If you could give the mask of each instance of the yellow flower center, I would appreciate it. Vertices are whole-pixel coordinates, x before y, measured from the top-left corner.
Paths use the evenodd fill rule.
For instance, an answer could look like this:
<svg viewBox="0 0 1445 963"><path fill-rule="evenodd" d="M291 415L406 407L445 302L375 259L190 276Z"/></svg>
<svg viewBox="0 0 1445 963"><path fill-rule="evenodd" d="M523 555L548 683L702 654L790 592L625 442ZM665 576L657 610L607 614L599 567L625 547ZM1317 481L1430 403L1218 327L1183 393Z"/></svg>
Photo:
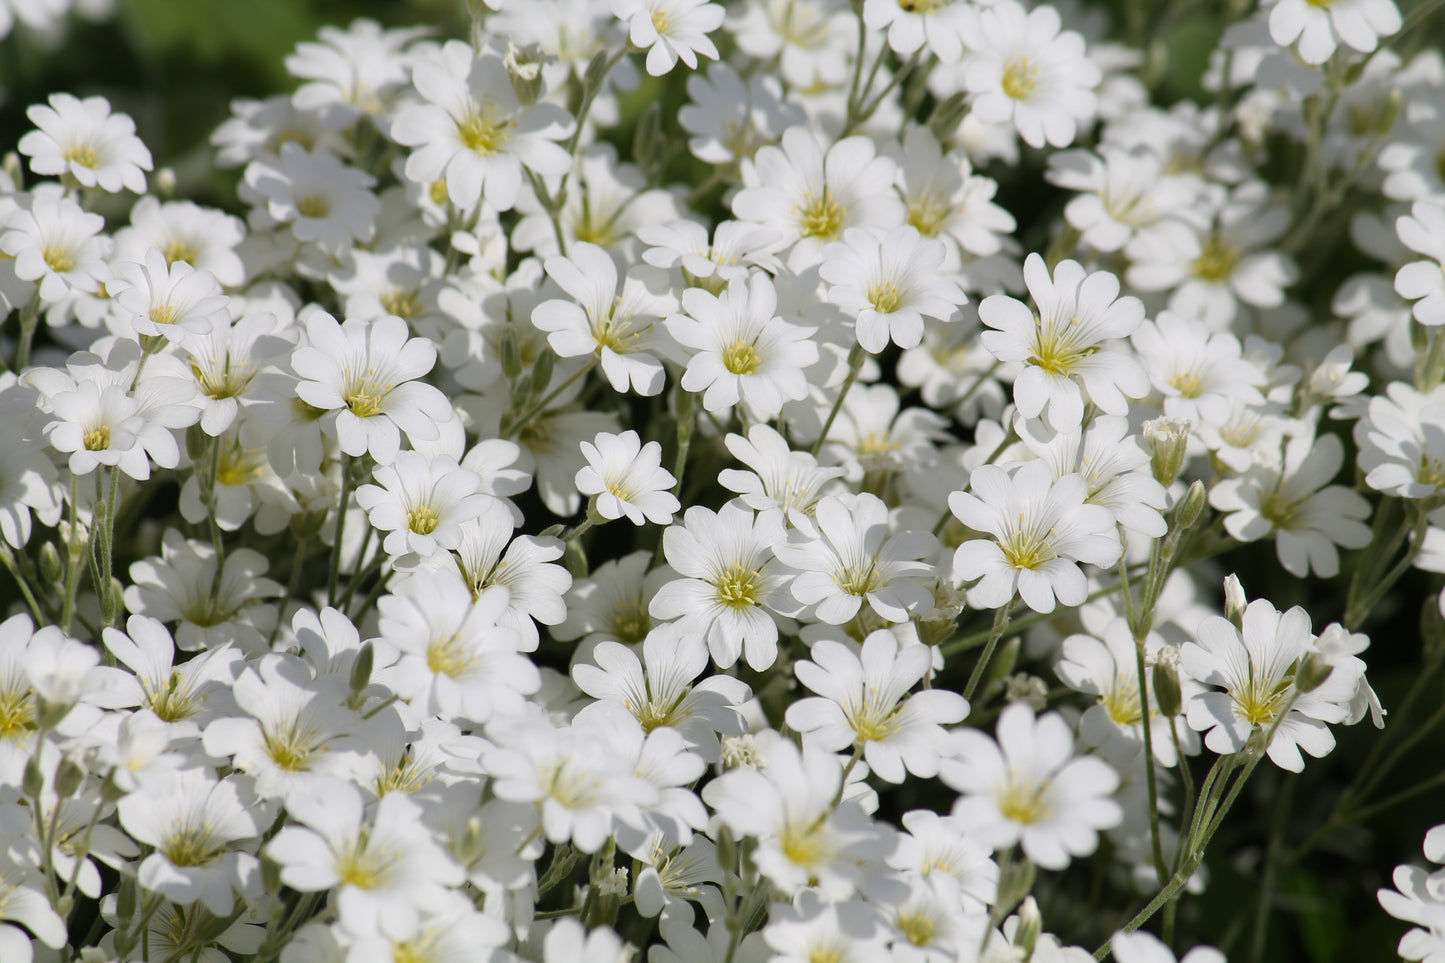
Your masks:
<svg viewBox="0 0 1445 963"><path fill-rule="evenodd" d="M660 9L656 9L651 12L650 16L652 24L656 32L660 35L664 35L668 29L670 22L670 15L666 10Z"/></svg>
<svg viewBox="0 0 1445 963"><path fill-rule="evenodd" d="M1183 372L1173 376L1168 383L1179 392L1179 396L1188 399L1198 398L1201 393L1203 384L1202 376L1192 372Z"/></svg>
<svg viewBox="0 0 1445 963"><path fill-rule="evenodd" d="M642 597L640 595L624 600L620 599L614 602L614 610L610 622L611 633L617 640L626 644L633 644L643 641L652 626L651 618L642 602Z"/></svg>
<svg viewBox="0 0 1445 963"><path fill-rule="evenodd" d="M98 162L98 153L94 147L88 144L79 144L66 149L62 157L67 161L88 168L95 168Z"/></svg>
<svg viewBox="0 0 1445 963"><path fill-rule="evenodd" d="M729 372L738 375L745 375L753 373L761 366L762 360L754 346L749 342L738 340L728 347L722 356L723 364Z"/></svg>
<svg viewBox="0 0 1445 963"><path fill-rule="evenodd" d="M203 824L199 826L186 825L167 838L160 847L161 852L177 867L193 867L205 865L221 855L225 849L224 844L218 845L212 840L208 826Z"/></svg>
<svg viewBox="0 0 1445 963"><path fill-rule="evenodd" d="M826 241L834 241L842 229L845 212L842 206L825 192L816 198L809 194L802 208L794 208L800 223L802 237L813 237Z"/></svg>
<svg viewBox="0 0 1445 963"><path fill-rule="evenodd" d="M1035 785L1010 782L998 796L998 805L1001 814L1008 820L1027 825L1035 823L1049 815L1045 797L1047 783Z"/></svg>
<svg viewBox="0 0 1445 963"><path fill-rule="evenodd" d="M489 156L497 153L507 144L510 121L501 118L488 103L466 115L468 116L457 124L459 138L464 146L481 156Z"/></svg>
<svg viewBox="0 0 1445 963"><path fill-rule="evenodd" d="M717 600L724 605L736 610L745 608L758 604L757 594L761 586L761 571L748 569L738 563L734 563L725 570L715 583Z"/></svg>
<svg viewBox="0 0 1445 963"><path fill-rule="evenodd" d="M1077 317L1070 317L1067 323L1048 322L1038 319L1035 340L1032 347L1031 362L1052 374L1066 376L1071 375L1080 361L1095 354L1101 349L1096 345L1085 343L1082 328Z"/></svg>
<svg viewBox="0 0 1445 963"><path fill-rule="evenodd" d="M896 283L890 280L874 286L868 291L867 298L877 312L887 314L897 311L902 299L900 291Z"/></svg>
<svg viewBox="0 0 1445 963"><path fill-rule="evenodd" d="M1052 548L1049 537L1058 533L1053 529L1041 530L1026 524L1026 515L1020 512L1018 528L1009 533L999 544L1007 562L1014 568L1033 570L1056 558L1057 554Z"/></svg>
<svg viewBox="0 0 1445 963"><path fill-rule="evenodd" d="M164 689L152 693L143 677L141 681L146 697L147 705L156 716L167 722L181 721L194 715L198 708L198 700L178 672L173 671L168 679Z"/></svg>
<svg viewBox="0 0 1445 963"><path fill-rule="evenodd" d="M883 741L898 732L897 718L902 707L884 700L882 692L876 686L869 686L862 705L849 712L849 722L857 736L856 742L860 744L872 741Z"/></svg>
<svg viewBox="0 0 1445 963"><path fill-rule="evenodd" d="M263 738L267 753L280 768L289 772L305 771L309 769L309 761L316 750L316 738L318 734L314 730L301 732L299 719L294 719L288 724L275 731L263 730Z"/></svg>
<svg viewBox="0 0 1445 963"><path fill-rule="evenodd" d="M846 566L833 576L836 584L847 594L857 596L864 596L880 586L881 580L873 564L866 565L857 564Z"/></svg>
<svg viewBox="0 0 1445 963"><path fill-rule="evenodd" d="M179 313L177 307L168 303L153 306L148 316L153 323L164 325L170 325L174 323Z"/></svg>
<svg viewBox="0 0 1445 963"><path fill-rule="evenodd" d="M811 826L797 827L790 824L785 827L781 840L781 849L786 858L798 866L811 869L826 861L831 854L831 846L821 818Z"/></svg>
<svg viewBox="0 0 1445 963"><path fill-rule="evenodd" d="M296 210L301 217L313 219L321 219L327 217L330 212L330 206L324 197L317 195L307 195L296 200Z"/></svg>
<svg viewBox="0 0 1445 963"><path fill-rule="evenodd" d="M394 855L388 851L366 846L367 835L364 829L349 852L341 855L337 862L336 871L341 885L349 885L368 890L373 889L385 882L388 869L395 860Z"/></svg>
<svg viewBox="0 0 1445 963"><path fill-rule="evenodd" d="M1288 677L1271 686L1266 686L1267 680L1251 678L1247 685L1230 694L1241 717L1253 726L1262 728L1271 726L1287 701L1292 684Z"/></svg>
<svg viewBox="0 0 1445 963"><path fill-rule="evenodd" d="M163 247L162 252L169 266L179 261L194 264L199 257L199 253L195 245L183 239L172 239Z"/></svg>
<svg viewBox="0 0 1445 963"><path fill-rule="evenodd" d="M1021 57L1009 62L1005 67L1001 83L1003 91L1010 99L1023 100L1029 97L1037 87L1038 67L1031 63L1027 57Z"/></svg>
<svg viewBox="0 0 1445 963"><path fill-rule="evenodd" d="M1139 723L1142 718L1139 695L1137 684L1119 675L1110 691L1100 698L1112 721L1121 726L1131 726Z"/></svg>
<svg viewBox="0 0 1445 963"><path fill-rule="evenodd" d="M86 450L93 451L102 451L109 448L111 440L111 431L109 426L101 425L86 431L83 436L83 443Z"/></svg>
<svg viewBox="0 0 1445 963"><path fill-rule="evenodd" d="M952 213L952 209L946 197L935 192L927 192L908 203L907 223L917 229L922 236L929 237L936 236L943 224Z"/></svg>
<svg viewBox="0 0 1445 963"><path fill-rule="evenodd" d="M427 663L430 670L436 674L456 678L463 676L474 664L476 660L465 641L459 633L432 641L427 645Z"/></svg>
<svg viewBox="0 0 1445 963"><path fill-rule="evenodd" d="M440 520L438 513L429 506L421 505L409 511L407 516L409 529L413 532L422 535L431 535L436 529Z"/></svg>
<svg viewBox="0 0 1445 963"><path fill-rule="evenodd" d="M35 712L33 695L28 686L19 689L13 681L0 690L0 739L10 742L17 742L26 734L36 729Z"/></svg>
<svg viewBox="0 0 1445 963"><path fill-rule="evenodd" d="M386 312L401 318L410 320L420 313L420 303L416 292L397 289L392 289L381 296L380 301L381 305Z"/></svg>
<svg viewBox="0 0 1445 963"><path fill-rule="evenodd" d="M898 0L898 7L905 12L917 14L927 14L948 5L949 0Z"/></svg>
<svg viewBox="0 0 1445 963"><path fill-rule="evenodd" d="M1260 514L1278 529L1285 530L1292 529L1307 499L1292 500L1280 491L1275 491L1260 505Z"/></svg>
<svg viewBox="0 0 1445 963"><path fill-rule="evenodd" d="M1243 252L1225 243L1218 235L1211 235L1205 243L1200 254L1192 263L1191 269L1195 277L1210 282L1224 281L1231 275Z"/></svg>
<svg viewBox="0 0 1445 963"><path fill-rule="evenodd" d="M363 378L357 378L347 372L347 389L343 394L343 399L348 409L359 418L365 418L377 416L383 412L385 397L394 386L378 384L375 370L369 370Z"/></svg>
<svg viewBox="0 0 1445 963"><path fill-rule="evenodd" d="M1432 458L1427 455L1422 455L1420 467L1417 472L1417 482L1437 488L1445 487L1445 462L1437 458Z"/></svg>
<svg viewBox="0 0 1445 963"><path fill-rule="evenodd" d="M44 261L50 269L59 274L64 274L75 269L76 263L70 251L63 247L52 245L44 248L42 253Z"/></svg>
<svg viewBox="0 0 1445 963"><path fill-rule="evenodd" d="M181 614L182 620L201 627L211 627L228 621L233 612L225 598L215 599L208 595L203 598L192 601L183 610Z"/></svg>
<svg viewBox="0 0 1445 963"><path fill-rule="evenodd" d="M927 946L932 944L935 936L936 928L934 920L922 912L906 913L899 913L895 925L903 933L910 943L916 946Z"/></svg>
<svg viewBox="0 0 1445 963"><path fill-rule="evenodd" d="M428 193L433 203L439 206L445 205L449 201L449 196L445 180L439 180L434 182L430 185Z"/></svg>

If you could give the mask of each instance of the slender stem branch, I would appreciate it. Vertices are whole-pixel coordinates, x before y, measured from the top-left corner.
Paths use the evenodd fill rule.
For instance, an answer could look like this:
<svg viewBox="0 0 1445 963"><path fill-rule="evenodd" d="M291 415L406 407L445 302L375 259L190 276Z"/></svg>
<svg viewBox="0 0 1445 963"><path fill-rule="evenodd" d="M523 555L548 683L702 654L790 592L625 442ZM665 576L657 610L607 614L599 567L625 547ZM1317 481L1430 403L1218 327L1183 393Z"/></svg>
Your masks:
<svg viewBox="0 0 1445 963"><path fill-rule="evenodd" d="M811 449L811 454L816 457L827 438L830 430L840 411L847 396L857 379L867 353L860 344L855 344L850 351L848 359L849 372L822 427L820 434Z"/></svg>
<svg viewBox="0 0 1445 963"><path fill-rule="evenodd" d="M994 622L983 652L973 670L963 692L963 697L971 702L978 686L1003 634L1009 623L1009 614L1012 600L996 610Z"/></svg>
<svg viewBox="0 0 1445 963"><path fill-rule="evenodd" d="M342 455L342 482L334 531L333 549L329 563L327 600L329 605L335 606L338 598L337 593L347 511L353 485L353 456Z"/></svg>
<svg viewBox="0 0 1445 963"><path fill-rule="evenodd" d="M509 439L517 436L535 416L545 409L568 388L587 373L597 363L595 354L586 364L530 408L504 426L502 436Z"/></svg>

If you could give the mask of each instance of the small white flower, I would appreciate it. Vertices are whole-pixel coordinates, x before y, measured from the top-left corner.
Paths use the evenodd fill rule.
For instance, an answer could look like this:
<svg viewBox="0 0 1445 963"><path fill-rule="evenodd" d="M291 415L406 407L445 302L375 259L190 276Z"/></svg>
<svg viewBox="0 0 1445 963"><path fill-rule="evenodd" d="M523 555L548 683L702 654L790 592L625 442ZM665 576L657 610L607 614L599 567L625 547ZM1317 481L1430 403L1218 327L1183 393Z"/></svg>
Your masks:
<svg viewBox="0 0 1445 963"><path fill-rule="evenodd" d="M440 550L451 550L459 547L462 539L461 523L478 516L492 498L482 491L480 477L459 467L453 459L442 456L429 460L420 451L401 452L390 465L380 465L372 472L378 485L364 485L356 490L357 504L366 511L372 527L387 534L382 546L389 556L399 556L412 552L425 558Z"/></svg>
<svg viewBox="0 0 1445 963"><path fill-rule="evenodd" d="M1029 11L1013 0L1001 0L964 21L963 41L969 49L961 64L964 87L975 95L972 110L977 119L990 123L1013 123L1021 138L1032 147L1066 147L1075 140L1078 127L1094 118L1099 103L1093 89L1102 80L1099 68L1087 57L1083 36L1072 30L1061 30L1060 14L1053 6L1043 5Z"/></svg>
<svg viewBox="0 0 1445 963"><path fill-rule="evenodd" d="M980 580L969 592L970 605L994 609L1010 604L1015 592L1036 612L1052 612L1057 601L1071 607L1084 603L1088 585L1079 563L1112 566L1122 552L1114 514L1102 506L1085 503L1089 490L1083 476L1074 473L1054 480L1047 463L1037 461L1024 464L1011 473L995 465L982 465L972 472L969 492L954 492L949 498L949 508L964 525L993 537L965 541L954 553L954 578L965 581Z"/></svg>
<svg viewBox="0 0 1445 963"><path fill-rule="evenodd" d="M962 728L951 733L953 753L944 762L940 775L945 784L961 792L951 814L970 827L974 837L998 850L1018 843L1029 859L1045 869L1064 869L1073 857L1087 855L1097 847L1097 832L1120 824L1124 811L1111 797L1120 782L1117 772L1102 760L1091 756L1074 757L1071 728L1057 712L1036 718L1030 707L1017 702L1004 709L997 723L998 742L976 729Z"/></svg>
<svg viewBox="0 0 1445 963"><path fill-rule="evenodd" d="M597 510L605 519L616 519L625 516L636 525L669 523L681 504L670 490L676 481L672 474L661 467L662 449L656 440L643 445L636 431L629 430L620 434L601 432L591 442L583 441L580 447L589 464L577 472L576 487L583 496L596 497Z"/></svg>
<svg viewBox="0 0 1445 963"><path fill-rule="evenodd" d="M327 255L338 257L345 255L355 243L368 241L374 236L380 203L370 189L376 184L372 175L348 165L326 151L309 151L293 141L283 144L278 159L253 161L246 169L241 194L244 199L263 206L274 222L288 225L296 240L304 244L315 243Z"/></svg>
<svg viewBox="0 0 1445 963"><path fill-rule="evenodd" d="M188 335L205 336L218 326L228 326L227 300L214 276L183 261L169 263L162 252L153 248L146 252L143 262L120 262L115 265L115 278L106 285L115 302L117 319L116 334L123 336L162 336L172 342L179 342Z"/></svg>
<svg viewBox="0 0 1445 963"><path fill-rule="evenodd" d="M646 68L650 75L659 76L670 71L680 58L690 69L696 69L698 54L714 59L718 59L718 51L707 34L721 26L726 14L722 6L702 0L609 0L613 14L628 25L629 41L638 48L647 49Z"/></svg>
<svg viewBox="0 0 1445 963"><path fill-rule="evenodd" d="M667 331L677 343L694 352L689 359L680 384L684 390L703 393L702 404L709 412L726 411L741 400L760 422L776 418L786 401L800 401L808 397L808 383L804 372L818 360L818 349L811 339L814 329L795 325L778 316L776 292L767 276L758 272L745 282L736 278L717 297L700 288L689 288L682 294L682 305L687 315L674 315L665 321Z"/></svg>
<svg viewBox="0 0 1445 963"><path fill-rule="evenodd" d="M866 0L862 13L864 23L872 30L886 30L889 47L901 56L913 55L926 45L942 65L956 64L964 52L960 26L968 6L951 0L902 0Z"/></svg>
<svg viewBox="0 0 1445 963"><path fill-rule="evenodd" d="M1395 290L1401 297L1415 301L1412 312L1416 320L1427 327L1445 325L1445 205L1428 201L1417 201L1412 205L1411 215L1398 217L1396 227L1401 242L1414 252L1425 255L1425 259L1406 264L1395 275Z"/></svg>
<svg viewBox="0 0 1445 963"><path fill-rule="evenodd" d="M292 366L301 379L295 391L304 402L324 411L335 412L333 425L342 451L355 457L368 452L380 464L389 464L399 454L401 434L418 441L436 440L440 434L437 424L453 418L451 404L439 390L419 379L434 367L437 347L425 338L410 338L406 322L394 316L384 316L369 322L349 318L343 325L317 307L304 316L309 343L292 353Z"/></svg>
<svg viewBox="0 0 1445 963"><path fill-rule="evenodd" d="M1307 64L1323 64L1333 54L1340 43L1358 52L1369 53L1375 50L1380 39L1397 33L1403 24L1400 13L1392 0L1279 0L1270 12L1269 27L1271 38L1282 46L1288 47L1297 41L1300 58Z"/></svg>
<svg viewBox="0 0 1445 963"><path fill-rule="evenodd" d="M942 241L923 238L915 227L903 225L882 236L860 229L848 229L841 242L825 247L819 275L830 284L826 297L855 318L858 343L871 353L880 353L890 340L903 348L912 348L922 340L925 316L947 322L967 299L960 287L939 273L947 251Z"/></svg>
<svg viewBox="0 0 1445 963"><path fill-rule="evenodd" d="M138 194L146 194L145 172L152 169L152 155L135 133L135 123L126 114L112 113L106 97L94 96L82 100L64 92L50 95L49 106L35 104L27 109L27 116L39 129L28 133L19 141L18 150L29 157L31 169L38 174L55 176L68 175L83 186L115 193L125 190Z"/></svg>
<svg viewBox="0 0 1445 963"><path fill-rule="evenodd" d="M1152 934L1142 931L1116 933L1110 942L1114 957L1121 963L1176 963L1175 955L1166 944ZM1214 947L1198 946L1188 951L1177 963L1226 963L1226 956Z"/></svg>
<svg viewBox="0 0 1445 963"><path fill-rule="evenodd" d="M87 212L69 198L48 192L35 195L27 206L14 209L0 223L0 252L14 259L13 270L19 281L36 283L40 300L47 304L57 304L76 291L94 294L111 275L105 262L109 241L101 234L105 221L101 215Z"/></svg>

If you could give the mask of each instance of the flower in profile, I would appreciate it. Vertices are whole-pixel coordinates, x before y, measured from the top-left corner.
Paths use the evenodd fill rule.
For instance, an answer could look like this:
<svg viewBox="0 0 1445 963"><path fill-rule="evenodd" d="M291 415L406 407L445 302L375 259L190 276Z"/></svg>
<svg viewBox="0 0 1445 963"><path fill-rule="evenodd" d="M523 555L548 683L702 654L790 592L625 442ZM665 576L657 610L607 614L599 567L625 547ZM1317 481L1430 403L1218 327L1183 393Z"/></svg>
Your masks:
<svg viewBox="0 0 1445 963"><path fill-rule="evenodd" d="M380 464L389 464L398 456L402 432L411 440L428 441L439 438L438 424L454 417L451 404L437 388L418 380L435 366L436 346L425 338L410 338L406 322L396 316L383 316L369 322L349 318L343 325L321 308L313 308L304 318L309 343L294 351L291 364L302 380L295 386L298 398L317 409L334 413L333 425L341 451L354 457L368 452Z"/></svg>
<svg viewBox="0 0 1445 963"><path fill-rule="evenodd" d="M1053 612L1057 601L1071 607L1085 602L1088 584L1079 564L1114 565L1122 551L1114 515L1104 506L1086 503L1089 488L1082 474L1069 474L1055 480L1046 461L1038 460L1023 464L1012 472L994 465L982 465L971 472L969 492L954 492L948 499L953 516L970 528L993 537L966 540L954 553L954 577L960 581L980 580L969 592L970 605L994 609L1009 605L1016 592L1035 612Z"/></svg>
<svg viewBox="0 0 1445 963"><path fill-rule="evenodd" d="M961 728L951 734L953 753L944 760L940 775L943 782L961 793L951 814L971 828L974 837L998 850L1018 843L1028 858L1045 869L1064 869L1073 857L1087 855L1096 849L1098 832L1120 824L1124 811L1111 796L1119 784L1118 773L1104 761L1092 756L1074 757L1071 727L1057 712L1037 717L1025 703L1013 703L1004 709L998 720L997 741L977 729Z"/></svg>
<svg viewBox="0 0 1445 963"><path fill-rule="evenodd" d="M610 0L613 14L628 25L629 40L634 46L647 50L646 69L651 76L659 76L671 71L680 58L690 69L697 69L699 54L717 60L718 50L706 35L721 26L726 14L722 6L702 0Z"/></svg>
<svg viewBox="0 0 1445 963"><path fill-rule="evenodd" d="M923 238L915 227L903 225L882 236L860 229L845 230L842 242L827 245L819 275L830 284L826 298L854 317L857 342L872 354L880 353L890 341L904 348L914 347L922 340L925 316L949 322L957 308L968 300L958 285L940 273L947 251L942 240Z"/></svg>
<svg viewBox="0 0 1445 963"><path fill-rule="evenodd" d="M31 105L26 115L38 128L19 139L18 150L31 158L30 167L37 174L55 176L68 175L82 186L116 194L126 189L137 194L146 194L145 172L152 169L152 156L135 132L135 124L127 114L111 112L109 101L101 95L80 99L66 93L54 93L49 98L49 105Z"/></svg>
<svg viewBox="0 0 1445 963"><path fill-rule="evenodd" d="M668 524L681 505L671 490L677 479L661 466L662 450L659 442L653 441L643 445L636 431L629 430L620 434L599 432L591 442L583 441L580 446L588 464L577 472L576 487L582 495L595 498L597 511L603 518L616 519L625 516L636 525L644 525L648 521L658 524Z"/></svg>

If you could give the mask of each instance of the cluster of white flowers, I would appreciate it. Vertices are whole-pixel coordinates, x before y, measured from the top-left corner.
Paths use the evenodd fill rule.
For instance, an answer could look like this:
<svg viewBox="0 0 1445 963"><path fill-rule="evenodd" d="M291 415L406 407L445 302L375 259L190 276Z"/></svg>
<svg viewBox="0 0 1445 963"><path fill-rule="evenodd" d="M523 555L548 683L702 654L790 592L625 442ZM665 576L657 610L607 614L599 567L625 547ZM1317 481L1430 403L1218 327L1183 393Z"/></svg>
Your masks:
<svg viewBox="0 0 1445 963"><path fill-rule="evenodd" d="M1174 962L1173 950L1137 928L1184 891L1206 886L1205 850L1262 759L1292 773L1334 749L1335 728L1384 716L1364 673L1362 624L1411 568L1445 573L1445 64L1438 49L1404 60L1387 44L1405 25L1392 0L1266 0L1229 27L1206 75L1211 104L1152 105L1141 58L1080 5L970 0L485 0L467 41L360 21L300 45L287 61L295 94L238 103L213 138L218 165L238 170L239 217L152 190L154 161L131 120L99 97L50 96L1 179L0 557L17 592L0 628L0 959L397 963L689 961L1089 961L1088 938L1126 963ZM1034 883L1088 858L1121 902L1149 905L1078 933L1046 933ZM1255 597L1204 561L1254 541L1278 558L1280 597L1303 598L1303 579L1353 575L1331 622ZM1445 882L1402 868L1384 908L1417 924L1400 952L1445 959ZM1363 272L1344 278L1310 251L1321 232L1347 230ZM686 86L677 116L627 106L637 84ZM1061 200L1047 215L1009 175L1039 169ZM1274 153L1303 164L1294 193L1264 179ZM3 17L67 4L0 2Z"/></svg>

